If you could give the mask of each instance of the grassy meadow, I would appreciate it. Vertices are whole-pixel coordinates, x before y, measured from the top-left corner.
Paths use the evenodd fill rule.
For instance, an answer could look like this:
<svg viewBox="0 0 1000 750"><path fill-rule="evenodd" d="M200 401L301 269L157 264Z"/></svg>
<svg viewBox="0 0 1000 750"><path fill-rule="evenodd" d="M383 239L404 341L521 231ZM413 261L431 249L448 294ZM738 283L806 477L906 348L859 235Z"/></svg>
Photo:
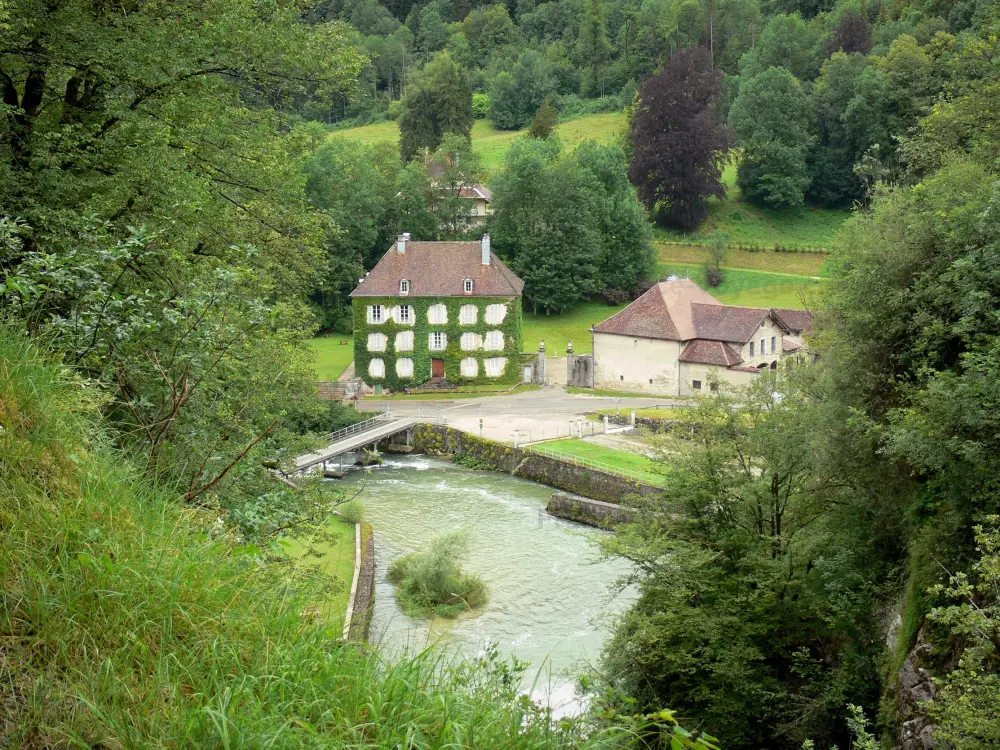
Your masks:
<svg viewBox="0 0 1000 750"><path fill-rule="evenodd" d="M555 131L566 147L571 150L584 141L593 140L602 143L614 142L625 123L624 113L611 113L586 116L557 125ZM502 167L504 156L516 139L525 135L527 130L511 131L495 129L488 120L476 120L472 132L473 150L481 156L483 167L490 173L494 173ZM341 137L354 138L369 144L387 141L398 143L399 131L395 121L385 122L332 132L331 137Z"/></svg>
<svg viewBox="0 0 1000 750"><path fill-rule="evenodd" d="M696 244L706 242L713 232L720 230L729 234L732 243L765 247L781 246L830 248L837 231L850 215L851 211L826 209L808 206L795 209L778 211L753 205L746 201L736 183L736 163L731 161L724 170L724 181L727 187L727 196L724 200L710 199L709 216L696 231L688 233L655 227L655 239Z"/></svg>
<svg viewBox="0 0 1000 750"><path fill-rule="evenodd" d="M605 464L610 467L634 472L649 484L658 485L664 480L657 463L648 457L637 453L610 448L578 438L560 440L545 442L539 447L553 450L582 459L587 459Z"/></svg>
<svg viewBox="0 0 1000 750"><path fill-rule="evenodd" d="M308 341L315 354L314 365L317 377L319 381L335 382L354 359L353 338L349 335L337 334L327 336L319 336Z"/></svg>
<svg viewBox="0 0 1000 750"><path fill-rule="evenodd" d="M343 585L338 589L324 595L317 601L314 611L325 624L336 632L342 631L353 578L355 551L355 526L335 516L322 530L322 538L308 539L284 539L279 544L284 552L297 561L315 567L320 574Z"/></svg>

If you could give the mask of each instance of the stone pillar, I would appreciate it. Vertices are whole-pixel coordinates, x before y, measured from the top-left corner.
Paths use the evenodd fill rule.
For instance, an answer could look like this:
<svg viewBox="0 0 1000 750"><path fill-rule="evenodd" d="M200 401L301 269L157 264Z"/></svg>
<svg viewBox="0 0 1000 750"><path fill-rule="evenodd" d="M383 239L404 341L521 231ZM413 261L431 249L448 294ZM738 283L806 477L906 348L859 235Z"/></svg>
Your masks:
<svg viewBox="0 0 1000 750"><path fill-rule="evenodd" d="M537 384L545 385L547 373L546 364L546 353L544 339L540 343L538 353L536 371L535 375Z"/></svg>

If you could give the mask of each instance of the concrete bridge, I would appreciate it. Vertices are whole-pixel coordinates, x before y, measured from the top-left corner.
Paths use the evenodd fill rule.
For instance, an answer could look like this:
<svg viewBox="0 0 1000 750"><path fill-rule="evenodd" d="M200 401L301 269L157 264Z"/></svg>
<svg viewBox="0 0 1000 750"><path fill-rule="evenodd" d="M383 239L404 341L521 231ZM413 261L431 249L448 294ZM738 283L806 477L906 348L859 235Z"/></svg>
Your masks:
<svg viewBox="0 0 1000 750"><path fill-rule="evenodd" d="M296 460L296 470L301 471L339 456L369 446L374 446L383 440L410 429L418 423L426 420L415 416L401 417L394 417L388 414L384 414L337 431L327 436L328 445L321 450L300 456Z"/></svg>

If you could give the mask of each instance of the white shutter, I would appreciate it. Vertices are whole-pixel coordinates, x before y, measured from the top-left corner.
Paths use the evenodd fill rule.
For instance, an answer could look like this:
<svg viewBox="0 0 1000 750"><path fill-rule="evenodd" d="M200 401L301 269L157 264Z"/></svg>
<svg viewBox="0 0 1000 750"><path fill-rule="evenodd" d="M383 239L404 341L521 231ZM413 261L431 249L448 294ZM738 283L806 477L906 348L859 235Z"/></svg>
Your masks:
<svg viewBox="0 0 1000 750"><path fill-rule="evenodd" d="M447 324L447 309L446 305L439 303L430 306L428 310L428 319L430 324L437 325Z"/></svg>
<svg viewBox="0 0 1000 750"><path fill-rule="evenodd" d="M497 330L492 330L486 333L484 346L484 350L489 351L502 351L504 348L504 337L502 332Z"/></svg>
<svg viewBox="0 0 1000 750"><path fill-rule="evenodd" d="M461 335L460 343L462 351L475 351L481 348L482 342L480 334L473 332L466 332Z"/></svg>
<svg viewBox="0 0 1000 750"><path fill-rule="evenodd" d="M383 378L385 375L385 367L383 359L379 358L374 358L370 360L368 371L369 369L369 376L375 378Z"/></svg>
<svg viewBox="0 0 1000 750"><path fill-rule="evenodd" d="M368 351L375 352L383 352L386 350L387 338L385 334L376 332L377 333L369 333L367 345Z"/></svg>
<svg viewBox="0 0 1000 750"><path fill-rule="evenodd" d="M463 305L460 309L460 324L465 325L472 325L477 322L478 310L475 305Z"/></svg>
<svg viewBox="0 0 1000 750"><path fill-rule="evenodd" d="M484 361L487 376L492 377L498 377L502 375L504 371L507 359L504 357L494 357L488 358Z"/></svg>
<svg viewBox="0 0 1000 750"><path fill-rule="evenodd" d="M402 305L394 308L394 318L397 323L405 325L413 325L414 319L413 308L409 305Z"/></svg>
<svg viewBox="0 0 1000 750"><path fill-rule="evenodd" d="M414 350L414 335L413 331L401 331L396 334L395 345L395 350L398 352L409 352Z"/></svg>
<svg viewBox="0 0 1000 750"><path fill-rule="evenodd" d="M380 324L384 322L385 312L384 306L380 305L370 305L367 307L368 315L368 324Z"/></svg>
<svg viewBox="0 0 1000 750"><path fill-rule="evenodd" d="M502 323L507 313L507 305L503 304L491 304L487 306L486 311L485 320L487 324L496 325Z"/></svg>
<svg viewBox="0 0 1000 750"><path fill-rule="evenodd" d="M461 373L463 377L478 377L478 360L472 356L461 360Z"/></svg>
<svg viewBox="0 0 1000 750"><path fill-rule="evenodd" d="M428 346L431 351L444 351L447 347L447 335L441 332L433 332L429 334Z"/></svg>
<svg viewBox="0 0 1000 750"><path fill-rule="evenodd" d="M412 359L408 358L400 358L396 360L396 372L399 377L412 378L414 370L414 363Z"/></svg>

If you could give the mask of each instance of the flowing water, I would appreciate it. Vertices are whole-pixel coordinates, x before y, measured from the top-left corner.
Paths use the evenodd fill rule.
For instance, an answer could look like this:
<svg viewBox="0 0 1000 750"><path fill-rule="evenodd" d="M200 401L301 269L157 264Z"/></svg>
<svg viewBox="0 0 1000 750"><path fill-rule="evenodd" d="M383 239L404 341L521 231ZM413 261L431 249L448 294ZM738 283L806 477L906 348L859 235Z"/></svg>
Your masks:
<svg viewBox="0 0 1000 750"><path fill-rule="evenodd" d="M523 686L537 700L547 701L559 714L576 711L573 676L595 661L608 634L608 618L626 608L635 598L630 590L613 597L612 585L630 569L624 561L600 561L591 540L595 534L607 533L549 516L544 509L553 489L502 473L471 470L425 456L388 457L386 463L369 471L353 471L337 485L349 494L359 490L375 532L376 566L376 601L372 638L392 650L418 650L435 642L457 650L464 656L475 656L486 644L498 643L501 652L530 663ZM491 588L487 605L457 618L414 619L404 615L396 603L393 586L385 578L390 561L421 548L442 532L465 528L473 534L465 570L481 574Z"/></svg>

